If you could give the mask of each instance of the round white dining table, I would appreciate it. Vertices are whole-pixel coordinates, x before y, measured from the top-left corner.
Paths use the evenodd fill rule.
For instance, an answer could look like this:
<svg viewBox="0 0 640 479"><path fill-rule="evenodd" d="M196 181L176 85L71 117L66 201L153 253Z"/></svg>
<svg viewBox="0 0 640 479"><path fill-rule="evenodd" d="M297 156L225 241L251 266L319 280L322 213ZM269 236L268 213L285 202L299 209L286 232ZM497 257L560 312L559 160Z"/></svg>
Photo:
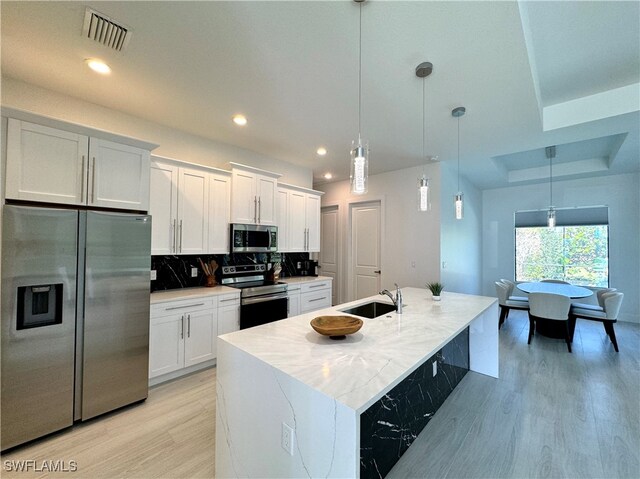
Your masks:
<svg viewBox="0 0 640 479"><path fill-rule="evenodd" d="M527 293L538 292L560 294L569 297L573 299L591 296L593 292L586 288L569 284L548 282L527 282L516 285L519 289Z"/></svg>

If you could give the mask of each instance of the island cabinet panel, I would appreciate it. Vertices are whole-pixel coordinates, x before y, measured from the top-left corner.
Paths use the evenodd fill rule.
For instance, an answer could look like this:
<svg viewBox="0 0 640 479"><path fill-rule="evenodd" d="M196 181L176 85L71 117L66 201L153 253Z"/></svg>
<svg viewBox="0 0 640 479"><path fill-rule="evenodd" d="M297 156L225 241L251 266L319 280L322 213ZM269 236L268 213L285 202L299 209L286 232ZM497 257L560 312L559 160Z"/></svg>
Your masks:
<svg viewBox="0 0 640 479"><path fill-rule="evenodd" d="M465 328L462 332L364 412L360 415L360 479L385 477L392 468L411 445L447 398L469 370L469 329Z"/></svg>

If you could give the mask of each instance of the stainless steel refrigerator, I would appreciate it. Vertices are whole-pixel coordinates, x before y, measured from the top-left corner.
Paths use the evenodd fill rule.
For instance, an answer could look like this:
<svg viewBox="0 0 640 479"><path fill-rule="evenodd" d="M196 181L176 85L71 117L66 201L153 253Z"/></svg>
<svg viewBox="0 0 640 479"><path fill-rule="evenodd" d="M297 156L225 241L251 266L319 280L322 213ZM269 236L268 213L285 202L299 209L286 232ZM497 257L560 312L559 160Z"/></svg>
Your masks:
<svg viewBox="0 0 640 479"><path fill-rule="evenodd" d="M145 215L5 205L3 211L2 247L1 388L1 450L6 449L69 426L76 420L85 420L146 398L148 389L149 285L151 218Z"/></svg>

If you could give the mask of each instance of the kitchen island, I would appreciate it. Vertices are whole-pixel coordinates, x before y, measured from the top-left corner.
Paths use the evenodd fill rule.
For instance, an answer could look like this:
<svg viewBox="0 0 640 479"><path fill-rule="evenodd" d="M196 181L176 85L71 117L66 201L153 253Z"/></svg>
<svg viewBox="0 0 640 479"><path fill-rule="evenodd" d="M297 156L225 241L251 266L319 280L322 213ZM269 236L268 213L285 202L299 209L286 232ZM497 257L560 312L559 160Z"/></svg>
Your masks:
<svg viewBox="0 0 640 479"><path fill-rule="evenodd" d="M361 330L343 340L334 340L317 334L308 324L314 317L329 314L343 314L341 310L374 300L388 303L388 297L376 296L221 336L218 340L216 445L216 477L381 477L387 473L469 369L496 378L498 374L497 300L493 298L444 292L441 302L435 302L425 289L403 288L404 314L389 313L374 319L365 319Z"/></svg>

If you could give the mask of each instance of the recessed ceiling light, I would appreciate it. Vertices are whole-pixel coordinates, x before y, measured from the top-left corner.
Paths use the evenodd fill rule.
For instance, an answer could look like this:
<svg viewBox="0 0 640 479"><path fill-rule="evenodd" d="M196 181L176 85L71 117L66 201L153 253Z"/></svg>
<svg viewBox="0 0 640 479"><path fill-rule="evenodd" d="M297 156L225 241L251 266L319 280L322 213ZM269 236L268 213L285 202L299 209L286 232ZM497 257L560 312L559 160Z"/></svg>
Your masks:
<svg viewBox="0 0 640 479"><path fill-rule="evenodd" d="M332 179L332 174L330 173L325 173L324 176L324 178L328 180L331 179Z"/></svg>
<svg viewBox="0 0 640 479"><path fill-rule="evenodd" d="M320 156L324 156L328 153L327 152L326 148L322 147L319 147L317 150L317 154Z"/></svg>
<svg viewBox="0 0 640 479"><path fill-rule="evenodd" d="M91 58L85 60L89 68L98 73L105 75L111 73L111 68L107 64L102 61L98 59Z"/></svg>
<svg viewBox="0 0 640 479"><path fill-rule="evenodd" d="M244 115L238 114L237 114L232 117L234 123L240 126L245 126L247 123L247 119Z"/></svg>

